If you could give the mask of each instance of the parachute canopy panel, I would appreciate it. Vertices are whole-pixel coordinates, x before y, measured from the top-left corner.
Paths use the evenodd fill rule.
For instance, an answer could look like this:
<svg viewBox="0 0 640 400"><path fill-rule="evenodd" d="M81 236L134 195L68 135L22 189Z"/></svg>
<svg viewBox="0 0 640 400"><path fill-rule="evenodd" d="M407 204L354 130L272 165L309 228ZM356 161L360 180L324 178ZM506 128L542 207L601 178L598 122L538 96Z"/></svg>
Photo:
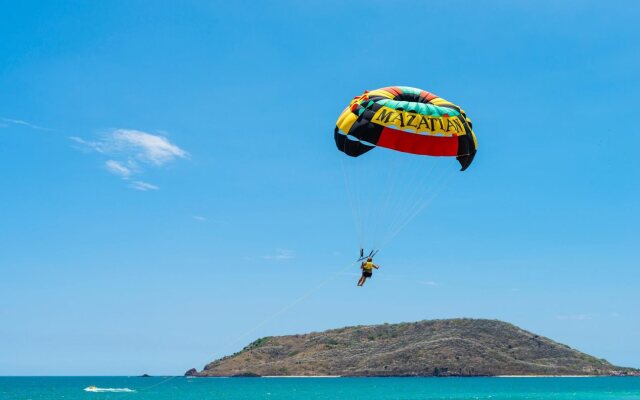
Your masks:
<svg viewBox="0 0 640 400"><path fill-rule="evenodd" d="M402 86L392 86L365 92L361 95L354 98L341 114L337 121L334 136L339 150L352 157L357 157L371 150L376 146L407 153L429 156L441 156L456 157L460 163L463 171L470 165L476 152L477 144L470 120L459 106L424 90Z"/></svg>

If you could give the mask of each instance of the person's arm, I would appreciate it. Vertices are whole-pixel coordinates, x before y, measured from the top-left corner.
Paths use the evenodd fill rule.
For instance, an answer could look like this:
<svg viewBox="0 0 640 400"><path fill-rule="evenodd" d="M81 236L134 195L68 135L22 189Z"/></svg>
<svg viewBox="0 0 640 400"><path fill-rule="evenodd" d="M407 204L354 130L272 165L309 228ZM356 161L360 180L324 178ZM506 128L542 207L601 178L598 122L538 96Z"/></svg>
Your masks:
<svg viewBox="0 0 640 400"><path fill-rule="evenodd" d="M379 266L376 264L372 265L375 267L373 268L379 269Z"/></svg>

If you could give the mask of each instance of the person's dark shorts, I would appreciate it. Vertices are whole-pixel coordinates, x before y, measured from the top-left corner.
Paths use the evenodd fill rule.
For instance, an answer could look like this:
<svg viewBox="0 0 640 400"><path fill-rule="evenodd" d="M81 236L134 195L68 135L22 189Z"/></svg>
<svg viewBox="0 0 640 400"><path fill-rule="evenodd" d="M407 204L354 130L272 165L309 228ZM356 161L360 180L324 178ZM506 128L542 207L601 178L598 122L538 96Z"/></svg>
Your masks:
<svg viewBox="0 0 640 400"><path fill-rule="evenodd" d="M370 278L372 277L372 272L370 271L363 271L362 275L365 277Z"/></svg>

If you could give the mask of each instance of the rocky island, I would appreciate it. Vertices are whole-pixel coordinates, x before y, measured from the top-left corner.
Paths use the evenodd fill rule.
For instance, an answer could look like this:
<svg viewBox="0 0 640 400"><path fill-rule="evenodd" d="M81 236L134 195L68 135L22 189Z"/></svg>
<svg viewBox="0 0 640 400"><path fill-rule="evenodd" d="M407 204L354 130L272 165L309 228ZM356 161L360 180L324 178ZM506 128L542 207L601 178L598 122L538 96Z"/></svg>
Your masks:
<svg viewBox="0 0 640 400"><path fill-rule="evenodd" d="M237 353L214 361L206 365L202 371L191 369L184 375L200 377L240 376L485 376L518 375L639 375L640 370L615 366L604 360L591 356L549 339L524 330L503 321L480 319L446 319L406 323L348 327L312 333L283 336L266 337L256 340Z"/></svg>

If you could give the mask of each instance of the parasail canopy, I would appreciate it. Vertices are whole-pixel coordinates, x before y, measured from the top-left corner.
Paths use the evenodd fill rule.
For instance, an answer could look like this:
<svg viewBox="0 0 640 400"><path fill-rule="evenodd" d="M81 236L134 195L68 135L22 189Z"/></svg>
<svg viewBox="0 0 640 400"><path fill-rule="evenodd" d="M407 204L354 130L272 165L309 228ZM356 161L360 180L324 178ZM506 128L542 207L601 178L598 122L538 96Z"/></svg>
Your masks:
<svg viewBox="0 0 640 400"><path fill-rule="evenodd" d="M420 89L403 86L392 86L365 92L361 95L354 98L341 114L337 121L334 135L336 144L339 150L352 157L358 157L377 146L406 153L429 156L457 157L463 172L471 163L476 153L477 143L470 120L459 106L433 94Z"/></svg>

